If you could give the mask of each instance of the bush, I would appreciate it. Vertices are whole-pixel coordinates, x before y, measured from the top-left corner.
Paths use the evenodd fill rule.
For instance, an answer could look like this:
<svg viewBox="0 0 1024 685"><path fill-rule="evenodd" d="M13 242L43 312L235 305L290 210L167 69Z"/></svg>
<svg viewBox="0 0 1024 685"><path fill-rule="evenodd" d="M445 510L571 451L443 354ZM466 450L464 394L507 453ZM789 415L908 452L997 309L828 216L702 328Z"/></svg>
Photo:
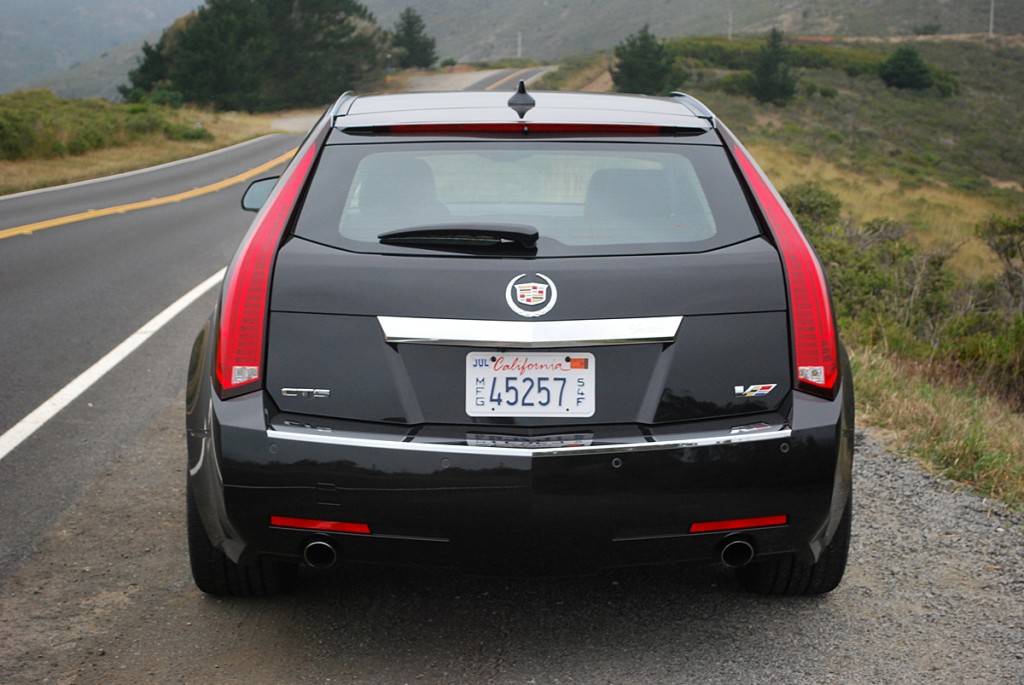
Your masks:
<svg viewBox="0 0 1024 685"><path fill-rule="evenodd" d="M807 182L786 188L781 194L792 212L802 226L807 226L819 229L838 224L840 219L841 201L838 196L828 191L819 184L814 182Z"/></svg>
<svg viewBox="0 0 1024 685"><path fill-rule="evenodd" d="M879 75L888 86L903 89L924 90L930 88L935 84L931 70L918 53L916 49L910 46L901 46L879 67Z"/></svg>
<svg viewBox="0 0 1024 685"><path fill-rule="evenodd" d="M1001 279L1002 290L1008 301L1008 306L1024 316L1024 213L1014 218L993 216L976 227L977 235L985 241L999 259L1003 267Z"/></svg>
<svg viewBox="0 0 1024 685"><path fill-rule="evenodd" d="M183 124L173 123L167 123L164 128L164 133L168 140L194 141L199 140L213 140L213 135L199 123L197 123L191 126Z"/></svg>
<svg viewBox="0 0 1024 685"><path fill-rule="evenodd" d="M174 108L180 108L184 103L184 96L178 91L160 87L153 91L149 98L152 103L158 105L166 106Z"/></svg>
<svg viewBox="0 0 1024 685"><path fill-rule="evenodd" d="M19 112L0 106L0 159L13 160L23 159L29 156L29 152L34 146L34 137L33 132Z"/></svg>

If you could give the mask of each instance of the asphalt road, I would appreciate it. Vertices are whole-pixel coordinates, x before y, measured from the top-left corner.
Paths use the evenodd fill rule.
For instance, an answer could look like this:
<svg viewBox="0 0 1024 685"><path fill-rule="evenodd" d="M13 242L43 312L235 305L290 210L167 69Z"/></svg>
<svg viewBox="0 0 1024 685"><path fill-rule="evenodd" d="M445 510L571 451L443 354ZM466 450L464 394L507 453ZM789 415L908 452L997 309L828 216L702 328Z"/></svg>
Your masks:
<svg viewBox="0 0 1024 685"><path fill-rule="evenodd" d="M223 267L230 258L253 216L238 208L243 184L182 201L48 228L0 239L0 355L3 376L0 397L0 435L9 429L170 304ZM0 519L9 523L0 527L0 579L12 563L24 558L43 534L135 428L145 424L176 399L183 382L189 340L213 305L214 289L199 303L191 307L154 342L154 347L175 335L174 351L161 355L146 350L132 357L0 461ZM300 135L274 135L200 159L107 180L0 199L0 232L97 208L114 207L195 190L235 176L280 156L298 144Z"/></svg>
<svg viewBox="0 0 1024 685"><path fill-rule="evenodd" d="M484 78L469 85L465 90L510 91L514 91L521 80L528 84L545 73L551 67L530 67L518 69L503 69L493 73Z"/></svg>
<svg viewBox="0 0 1024 685"><path fill-rule="evenodd" d="M266 601L219 600L202 595L190 582L184 536L184 437L182 408L186 362L193 336L214 304L214 287L0 461L0 683L531 683L1024 683L1024 518L931 476L860 435L857 448L854 534L849 573L840 588L825 598L786 600L746 596L723 568L620 570L585 578L517 580L467 577L413 569L341 568L319 573L303 570L297 594ZM244 184L171 203L0 238L0 436L159 312L226 265L252 216L236 208ZM296 146L299 136L280 135L171 167L40 193L0 199L0 231L57 217L191 191L259 166ZM511 89L522 76L508 70L478 87Z"/></svg>

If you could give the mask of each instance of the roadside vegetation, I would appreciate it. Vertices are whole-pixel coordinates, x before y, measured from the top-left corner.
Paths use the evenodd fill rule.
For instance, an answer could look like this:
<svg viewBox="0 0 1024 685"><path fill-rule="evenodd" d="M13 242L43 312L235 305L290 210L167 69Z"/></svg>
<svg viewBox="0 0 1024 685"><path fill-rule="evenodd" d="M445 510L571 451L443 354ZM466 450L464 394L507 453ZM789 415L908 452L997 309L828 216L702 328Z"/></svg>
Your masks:
<svg viewBox="0 0 1024 685"><path fill-rule="evenodd" d="M122 146L147 137L155 137L175 141L212 139L212 134L201 126L187 125L179 115L164 108L142 104L123 106L101 100L70 100L60 99L48 91L38 90L0 95L0 160L46 159L81 154L100 148Z"/></svg>
<svg viewBox="0 0 1024 685"><path fill-rule="evenodd" d="M592 83L595 71L609 68L617 90L638 90L642 80L625 81L619 76L638 72L638 65L623 69L622 60L646 54L652 73L664 75L670 62L670 81L653 85L646 92L687 91L704 101L745 141L779 187L817 249L829 272L841 328L854 362L860 423L878 428L893 447L919 457L952 478L1024 508L1024 191L1024 144L1024 95L1018 85L1024 77L1024 49L1008 42L917 40L905 43L793 43L774 31L769 37L734 39L707 37L664 40L655 51L646 27L609 53L576 58L539 85L551 89L578 78Z"/></svg>
<svg viewBox="0 0 1024 685"><path fill-rule="evenodd" d="M58 98L48 91L29 91L0 95L0 195L109 175L184 158L243 141L272 131L272 115L252 116L187 107L174 108L147 103L117 104L99 100L73 100Z"/></svg>

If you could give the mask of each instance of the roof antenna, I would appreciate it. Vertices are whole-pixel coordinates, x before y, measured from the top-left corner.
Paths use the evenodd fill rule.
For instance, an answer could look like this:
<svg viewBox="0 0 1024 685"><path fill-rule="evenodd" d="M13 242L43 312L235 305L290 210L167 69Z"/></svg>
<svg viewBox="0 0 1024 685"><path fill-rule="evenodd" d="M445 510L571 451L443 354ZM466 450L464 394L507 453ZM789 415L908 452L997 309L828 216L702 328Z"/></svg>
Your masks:
<svg viewBox="0 0 1024 685"><path fill-rule="evenodd" d="M536 105L536 100L526 92L525 82L520 80L517 91L508 101L508 106L518 113L520 119L524 118L526 113Z"/></svg>

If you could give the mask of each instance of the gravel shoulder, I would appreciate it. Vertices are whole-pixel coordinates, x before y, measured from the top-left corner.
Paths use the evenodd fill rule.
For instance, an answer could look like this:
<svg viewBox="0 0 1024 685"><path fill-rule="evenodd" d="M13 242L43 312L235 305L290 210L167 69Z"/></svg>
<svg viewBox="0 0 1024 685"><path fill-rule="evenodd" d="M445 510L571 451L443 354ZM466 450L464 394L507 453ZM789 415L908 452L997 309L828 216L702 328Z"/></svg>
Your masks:
<svg viewBox="0 0 1024 685"><path fill-rule="evenodd" d="M191 585L184 542L184 440L178 407L172 407L117 455L26 560L0 581L0 683L56 683L604 683L753 682L764 683L1024 683L1024 517L923 472L915 462L893 456L868 437L858 435L855 466L855 517L850 566L843 584L827 597L811 599L773 599L744 594L724 569L664 567L615 571L584 578L517 580L469 577L417 570L358 567L301 575L302 586L296 594L267 601L223 600L206 597Z"/></svg>

